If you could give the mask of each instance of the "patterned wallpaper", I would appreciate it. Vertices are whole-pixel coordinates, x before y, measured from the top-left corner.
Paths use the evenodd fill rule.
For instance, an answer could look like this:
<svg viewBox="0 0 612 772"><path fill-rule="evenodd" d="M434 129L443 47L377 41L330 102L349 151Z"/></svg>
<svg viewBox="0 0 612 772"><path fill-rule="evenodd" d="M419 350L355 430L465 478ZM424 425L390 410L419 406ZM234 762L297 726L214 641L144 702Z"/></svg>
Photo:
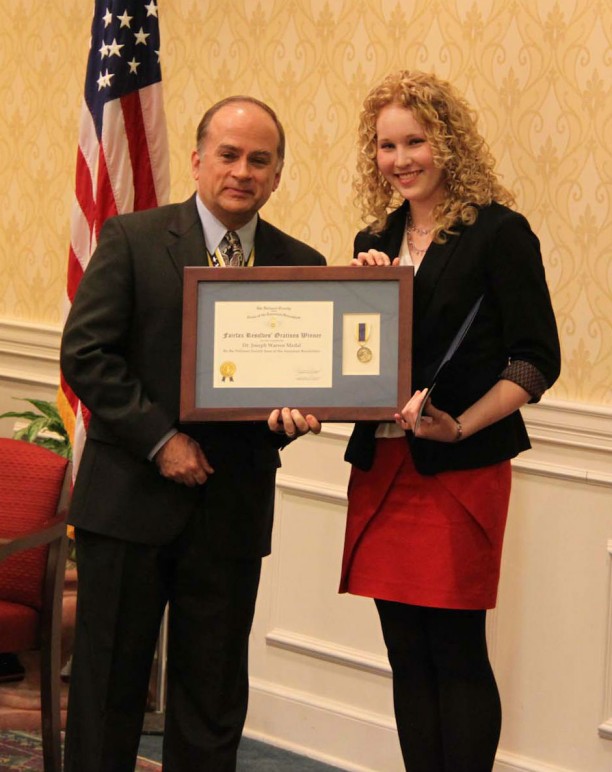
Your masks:
<svg viewBox="0 0 612 772"><path fill-rule="evenodd" d="M195 127L205 106L228 93L249 93L268 101L280 114L288 133L288 155L281 186L265 209L266 218L322 250L335 265L348 261L358 220L351 193L357 115L364 93L389 71L402 67L432 70L454 82L480 112L482 130L493 149L506 184L516 192L519 205L540 238L562 338L565 370L551 397L612 405L612 236L611 232L612 122L610 95L612 53L612 5L606 0L377 0L159 0L162 41L162 63L171 155L172 200L181 200L193 192L188 163ZM76 139L93 1L75 0L0 0L0 270L0 318L54 325L60 324L73 185Z"/></svg>

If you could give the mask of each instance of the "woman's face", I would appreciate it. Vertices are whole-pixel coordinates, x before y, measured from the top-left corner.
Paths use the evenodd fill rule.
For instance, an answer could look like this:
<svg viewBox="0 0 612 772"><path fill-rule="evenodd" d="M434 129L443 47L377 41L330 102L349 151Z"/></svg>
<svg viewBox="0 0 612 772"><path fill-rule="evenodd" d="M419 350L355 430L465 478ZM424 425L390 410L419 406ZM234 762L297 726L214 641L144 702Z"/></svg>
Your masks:
<svg viewBox="0 0 612 772"><path fill-rule="evenodd" d="M412 203L422 205L430 210L444 198L444 172L435 166L431 145L427 139L424 131L411 110L392 102L381 109L376 120L377 148L377 165L384 178L399 192L401 196Z"/></svg>

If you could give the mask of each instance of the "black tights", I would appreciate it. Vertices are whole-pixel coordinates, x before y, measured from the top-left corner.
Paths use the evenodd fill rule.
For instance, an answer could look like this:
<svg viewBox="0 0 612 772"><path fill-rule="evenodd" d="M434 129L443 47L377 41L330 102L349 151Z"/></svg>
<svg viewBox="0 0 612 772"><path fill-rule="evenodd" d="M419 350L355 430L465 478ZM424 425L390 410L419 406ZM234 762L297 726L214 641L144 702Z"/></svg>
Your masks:
<svg viewBox="0 0 612 772"><path fill-rule="evenodd" d="M404 762L408 772L490 772L493 766L501 725L501 707L498 690L488 657L485 633L485 611L455 610L421 607L394 602L375 600L392 669L395 715Z"/></svg>

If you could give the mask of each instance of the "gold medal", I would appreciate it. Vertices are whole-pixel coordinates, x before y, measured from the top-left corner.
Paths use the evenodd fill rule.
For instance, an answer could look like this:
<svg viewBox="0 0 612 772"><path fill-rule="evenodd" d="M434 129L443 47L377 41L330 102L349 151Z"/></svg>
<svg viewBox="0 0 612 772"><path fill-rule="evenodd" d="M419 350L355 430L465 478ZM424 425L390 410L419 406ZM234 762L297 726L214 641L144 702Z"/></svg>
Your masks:
<svg viewBox="0 0 612 772"><path fill-rule="evenodd" d="M357 323L356 336L357 341L360 345L356 353L357 359L364 364L369 363L372 359L373 355L371 349L364 345L369 339L371 331L371 325L364 322Z"/></svg>
<svg viewBox="0 0 612 772"><path fill-rule="evenodd" d="M371 350L368 347L361 345L357 352L357 358L360 362L365 364L371 361L373 355Z"/></svg>

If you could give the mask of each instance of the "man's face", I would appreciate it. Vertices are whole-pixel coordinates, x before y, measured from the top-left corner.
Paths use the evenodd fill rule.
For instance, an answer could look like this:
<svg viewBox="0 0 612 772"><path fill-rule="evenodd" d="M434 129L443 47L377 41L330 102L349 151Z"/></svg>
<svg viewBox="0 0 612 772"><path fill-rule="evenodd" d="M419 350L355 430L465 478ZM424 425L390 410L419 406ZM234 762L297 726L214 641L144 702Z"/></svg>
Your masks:
<svg viewBox="0 0 612 772"><path fill-rule="evenodd" d="M280 182L281 164L278 155L279 134L273 120L263 109L253 103L241 102L226 105L213 115L201 148L192 153L192 173L197 185L199 196L205 205L228 229L235 230L246 224L267 201Z"/></svg>

